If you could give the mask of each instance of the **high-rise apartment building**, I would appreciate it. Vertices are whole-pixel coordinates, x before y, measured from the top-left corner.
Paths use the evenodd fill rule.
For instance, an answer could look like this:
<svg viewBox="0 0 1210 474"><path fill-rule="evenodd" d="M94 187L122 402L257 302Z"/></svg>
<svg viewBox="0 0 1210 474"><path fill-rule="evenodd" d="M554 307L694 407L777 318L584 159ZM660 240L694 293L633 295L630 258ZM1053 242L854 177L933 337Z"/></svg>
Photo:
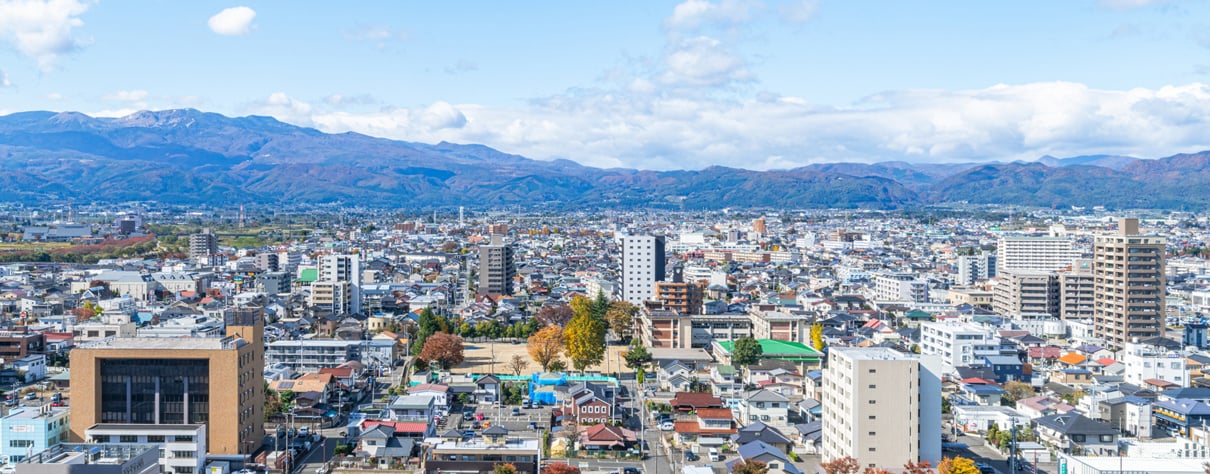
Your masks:
<svg viewBox="0 0 1210 474"><path fill-rule="evenodd" d="M318 274L318 282L348 282L349 286L347 295L348 301L347 311L342 311L352 314L360 314L362 299L360 293L362 280L361 263L359 257L355 255L324 255L319 259Z"/></svg>
<svg viewBox="0 0 1210 474"><path fill-rule="evenodd" d="M248 454L258 449L263 441L264 378L263 310L257 308L226 310L226 337L161 338L127 337L108 338L82 345L73 350L71 361L71 439L78 442L86 439L86 430L100 424L206 424L210 452L216 454Z"/></svg>
<svg viewBox="0 0 1210 474"><path fill-rule="evenodd" d="M905 463L926 460L936 466L941 457L941 381L940 362L936 356L906 354L887 348L845 348L830 348L828 364L823 376L822 423L822 463L848 457L856 459L859 466L892 469L900 469Z"/></svg>
<svg viewBox="0 0 1210 474"><path fill-rule="evenodd" d="M189 257L194 259L205 260L217 253L218 245L217 236L210 231L212 230L208 228L199 233L190 235L189 240Z"/></svg>
<svg viewBox="0 0 1210 474"><path fill-rule="evenodd" d="M1007 270L1048 271L1056 271L1069 267L1079 255L1073 248L1072 240L1063 237L1003 236L999 241L995 261L997 274L1001 274Z"/></svg>
<svg viewBox="0 0 1210 474"><path fill-rule="evenodd" d="M624 300L636 305L640 305L645 301L655 299L655 282L665 280L666 267L665 246L665 236L639 235L624 235L621 240L623 254L622 291Z"/></svg>
<svg viewBox="0 0 1210 474"><path fill-rule="evenodd" d="M874 298L879 301L907 301L921 303L929 301L929 291L928 282L911 273L890 273L875 275L873 288Z"/></svg>
<svg viewBox="0 0 1210 474"><path fill-rule="evenodd" d="M694 283L668 282L655 282L656 299L663 303L664 308L674 310L681 314L693 315L702 314L704 290L701 285Z"/></svg>
<svg viewBox="0 0 1210 474"><path fill-rule="evenodd" d="M491 238L491 244L479 246L479 281L477 294L513 295L513 285L516 274L516 269L514 259L514 248L509 244L504 244L503 235L493 234Z"/></svg>
<svg viewBox="0 0 1210 474"><path fill-rule="evenodd" d="M1095 237L1093 266L1094 286L1093 315L1094 335L1113 347L1120 348L1135 338L1141 339L1162 336L1165 322L1165 261L1166 241L1164 237L1140 235L1138 221L1134 218L1122 218L1116 234L1100 235Z"/></svg>
<svg viewBox="0 0 1210 474"><path fill-rule="evenodd" d="M1089 263L1089 260L1078 260L1072 272L1059 272L1060 310L1059 317L1065 320L1079 320L1092 319L1094 315L1095 277L1091 272L1091 267L1081 267L1080 262Z"/></svg>
<svg viewBox="0 0 1210 474"><path fill-rule="evenodd" d="M990 252L982 252L977 255L965 255L959 256L957 263L957 273L956 284L963 286L967 286L975 284L979 280L986 280L996 276L996 265L997 259L996 255Z"/></svg>
<svg viewBox="0 0 1210 474"><path fill-rule="evenodd" d="M1021 270L1008 270L999 276L993 288L993 310L999 315L1009 317L1018 317L1023 314L1047 314L1058 316L1060 304L1060 296L1059 281L1056 274L1049 272Z"/></svg>

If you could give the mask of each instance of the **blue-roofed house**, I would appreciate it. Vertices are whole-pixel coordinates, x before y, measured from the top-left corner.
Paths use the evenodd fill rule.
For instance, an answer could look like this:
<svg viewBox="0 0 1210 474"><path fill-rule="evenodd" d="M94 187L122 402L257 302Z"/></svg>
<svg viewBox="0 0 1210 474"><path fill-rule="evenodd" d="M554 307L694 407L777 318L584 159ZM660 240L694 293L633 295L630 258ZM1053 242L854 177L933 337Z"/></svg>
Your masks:
<svg viewBox="0 0 1210 474"><path fill-rule="evenodd" d="M999 406L1005 392L1000 386L991 384L971 383L963 383L960 388L963 397L980 405L989 406Z"/></svg>
<svg viewBox="0 0 1210 474"><path fill-rule="evenodd" d="M756 441L762 441L784 452L788 452L793 443L783 432L762 422L757 421L741 427L738 429L737 433L732 435L730 439L733 444L741 446Z"/></svg>
<svg viewBox="0 0 1210 474"><path fill-rule="evenodd" d="M747 461L758 461L766 464L771 472L782 471L792 474L802 474L802 471L790 461L786 454L769 444L762 441L756 440L740 446L737 451L739 456L736 458L726 463L729 470L734 471L736 464Z"/></svg>
<svg viewBox="0 0 1210 474"><path fill-rule="evenodd" d="M1092 371L1082 368L1065 368L1054 373L1053 381L1068 385L1086 385L1092 383Z"/></svg>
<svg viewBox="0 0 1210 474"><path fill-rule="evenodd" d="M1151 435L1154 422L1152 400L1134 395L1127 395L1100 401L1099 406L1099 418L1106 421L1112 426L1120 427L1125 432L1131 436Z"/></svg>
<svg viewBox="0 0 1210 474"><path fill-rule="evenodd" d="M1190 427L1203 427L1210 423L1210 405L1201 401L1176 399L1157 400L1152 406L1155 427L1173 436L1188 437L1192 435Z"/></svg>
<svg viewBox="0 0 1210 474"><path fill-rule="evenodd" d="M1024 367L1022 362L1016 357L1000 355L989 355L983 357L984 365L992 369L997 383L1003 384L1009 381L1019 381L1024 379Z"/></svg>

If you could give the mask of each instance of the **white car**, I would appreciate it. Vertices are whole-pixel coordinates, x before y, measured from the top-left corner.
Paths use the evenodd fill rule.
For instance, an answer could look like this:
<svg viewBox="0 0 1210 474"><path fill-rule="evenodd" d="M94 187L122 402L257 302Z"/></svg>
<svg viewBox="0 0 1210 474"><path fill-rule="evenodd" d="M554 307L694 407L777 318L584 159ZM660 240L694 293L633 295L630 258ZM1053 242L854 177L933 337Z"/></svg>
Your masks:
<svg viewBox="0 0 1210 474"><path fill-rule="evenodd" d="M708 453L708 457L711 462L718 462L722 459L717 449L718 448L710 448Z"/></svg>
<svg viewBox="0 0 1210 474"><path fill-rule="evenodd" d="M665 420L659 424L659 429L662 431L674 431L675 427L674 423L670 420Z"/></svg>

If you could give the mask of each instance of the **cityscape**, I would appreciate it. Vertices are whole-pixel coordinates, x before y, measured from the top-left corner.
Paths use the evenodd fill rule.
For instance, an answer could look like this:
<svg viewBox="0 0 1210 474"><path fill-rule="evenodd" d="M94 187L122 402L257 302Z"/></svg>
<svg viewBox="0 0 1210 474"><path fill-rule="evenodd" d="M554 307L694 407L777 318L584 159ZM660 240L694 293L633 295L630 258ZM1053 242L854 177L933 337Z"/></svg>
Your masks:
<svg viewBox="0 0 1210 474"><path fill-rule="evenodd" d="M103 2L80 0L0 0L0 468L0 474L1067 474L1210 474L1210 86L1205 83L1210 3L1149 0L990 3L803 0L664 0L590 3L286 2Z"/></svg>

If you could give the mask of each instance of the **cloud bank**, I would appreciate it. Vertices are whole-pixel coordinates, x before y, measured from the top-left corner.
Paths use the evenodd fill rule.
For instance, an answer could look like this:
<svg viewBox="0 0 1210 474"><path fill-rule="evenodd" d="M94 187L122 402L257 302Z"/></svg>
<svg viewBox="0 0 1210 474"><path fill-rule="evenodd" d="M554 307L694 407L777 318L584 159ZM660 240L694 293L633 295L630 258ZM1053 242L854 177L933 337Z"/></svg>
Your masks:
<svg viewBox="0 0 1210 474"><path fill-rule="evenodd" d="M39 68L44 72L54 69L58 58L79 48L80 44L75 35L75 30L84 25L80 18L89 8L89 4L75 0L0 0L0 40L9 43L20 53L37 61Z"/></svg>

